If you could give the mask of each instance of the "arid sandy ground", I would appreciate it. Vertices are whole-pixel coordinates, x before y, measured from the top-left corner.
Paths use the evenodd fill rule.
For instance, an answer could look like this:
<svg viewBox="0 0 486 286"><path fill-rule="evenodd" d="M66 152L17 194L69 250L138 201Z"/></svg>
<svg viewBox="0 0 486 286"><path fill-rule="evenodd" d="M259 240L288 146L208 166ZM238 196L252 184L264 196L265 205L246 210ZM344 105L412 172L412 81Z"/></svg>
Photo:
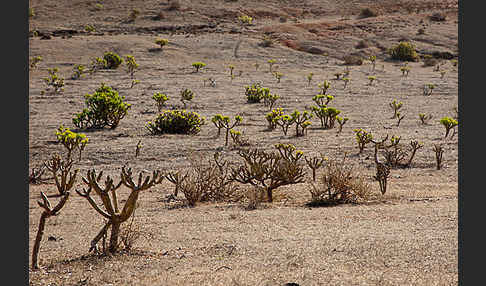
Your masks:
<svg viewBox="0 0 486 286"><path fill-rule="evenodd" d="M236 150L224 147L224 137L216 138L216 129L209 120L215 114L242 115L244 124L239 128L254 147L270 150L275 143L292 143L309 155L322 153L331 158L341 158L345 154L358 171L366 176L374 189L373 199L369 203L322 208L305 207L310 198L308 183L284 187L276 191L274 204L266 203L256 210L246 211L241 203L204 203L192 208L172 208L163 199L174 187L166 181L141 195L133 223L142 235L131 250L107 258L88 253L89 243L103 225L103 220L75 191L60 215L48 220L40 252L41 270L28 272L31 285L281 285L289 281L303 285L457 285L458 263L457 214L458 182L458 136L444 139L444 129L437 120L453 115L458 102L458 71L449 60L442 60L443 79L433 66L425 67L422 61L409 63L411 71L408 77L402 76L399 62L389 61L386 49L404 39L411 40L421 55L435 52L449 52L458 59L457 1L302 1L298 4L288 1L182 1L179 10L169 10L167 1L102 1L103 9L97 10L93 1L30 1L36 12L29 25L31 31L38 30L40 37L30 37L29 57L41 55L44 60L29 74L29 168L36 167L64 148L56 142L55 132L61 123L74 130L71 118L84 107L84 94L93 92L102 82L116 87L132 107L117 129L85 132L90 141L76 166L83 177L93 167L118 179L120 168L127 163L135 170L176 170L188 166L188 152L211 154L219 150L233 163L239 160ZM332 105L350 119L341 132L320 129L316 119L305 137L295 137L292 129L287 137L278 129L268 132L264 116L268 109L261 104L247 104L243 87L258 80L282 97L276 103L288 112L310 106L312 96L318 93L317 83L325 79L331 82ZM371 130L377 138L399 134L405 143L415 138L425 145L418 151L411 168L392 170L388 193L381 197L374 175L373 149L369 146L359 155L353 131L356 127ZM190 88L197 94L188 107L206 117L208 122L197 136L176 135L150 136L144 126L158 114L151 96L155 91L168 92L168 106L182 106L177 97L181 88ZM79 80L70 79L74 64L88 65L94 57L102 56L105 51L134 55L141 68L134 75L141 82L130 89L131 80L124 65L117 70L104 70ZM37 203L40 191L55 194L55 184L29 185L29 254L32 248L41 211ZM349 66L351 82L344 90L342 81L334 80L334 73L344 71L343 58L347 54L377 55L375 72L370 63ZM45 86L42 79L50 67L58 67L66 80L65 92L60 95L40 95ZM402 101L405 117L398 128L388 105L394 99ZM432 145L441 142L445 148L443 169L436 170ZM268 71L267 59L276 59L279 71L284 75L280 83ZM244 28L237 24L236 18L243 13L254 17L254 25ZM378 16L361 19L357 15L365 6L379 11ZM157 37L168 38L171 44L159 52L154 42ZM420 125L418 117L419 112L435 116L429 125ZM423 96L422 89L427 82L437 85L431 96ZM190 63L203 60L208 66L195 74ZM141 10L133 24L125 22L133 8ZM437 12L447 15L445 21L431 21L429 16ZM260 47L265 35L274 41L271 47ZM144 143L139 157L135 158L135 147L140 139ZM90 35L83 31L85 24L92 24L97 30ZM231 63L239 75L231 81L228 67ZM209 77L217 79L215 88L203 83ZM369 86L367 75L376 75L378 81ZM361 40L367 40L368 48L355 48ZM317 49L327 53L327 57L307 52ZM306 74L314 73L312 84L307 85ZM85 187L79 177L75 189ZM418 28L425 28L425 34L419 35ZM240 45L235 58L235 46L240 40ZM160 11L163 19L154 20ZM129 189L121 188L125 196Z"/></svg>

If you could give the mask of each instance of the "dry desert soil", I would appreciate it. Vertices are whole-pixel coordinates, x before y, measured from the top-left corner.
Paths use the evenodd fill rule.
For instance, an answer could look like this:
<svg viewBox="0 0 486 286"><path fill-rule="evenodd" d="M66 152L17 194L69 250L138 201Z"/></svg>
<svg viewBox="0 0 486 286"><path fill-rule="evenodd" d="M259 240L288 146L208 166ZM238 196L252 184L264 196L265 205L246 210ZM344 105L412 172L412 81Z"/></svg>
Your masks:
<svg viewBox="0 0 486 286"><path fill-rule="evenodd" d="M85 107L84 96L104 83L115 88L132 107L116 129L78 130L90 138L80 160L74 163L79 172L68 202L59 215L48 219L39 254L40 269L29 269L29 285L281 285L292 282L302 285L458 285L458 134L444 138L444 127L438 122L443 116L454 117L458 101L458 70L454 62L458 55L458 1L324 0L282 1L227 0L131 1L30 0L35 15L29 19L29 57L42 56L43 60L29 72L29 170L40 166L53 155L65 152L54 133L61 124L76 131L71 118ZM189 154L209 156L219 151L231 163L242 162L236 147L225 147L224 135L219 137L209 118L219 113L233 117L240 114L244 123L237 128L252 147L270 151L276 143L293 144L308 156L322 155L340 160L346 154L346 162L369 183L372 194L365 202L327 207L309 207L311 183L309 172L305 182L276 189L274 203L263 202L253 210L246 209L248 202L204 202L188 208L181 193L178 202L166 201L175 188L167 180L141 193L132 223L132 232L139 234L131 248L108 256L88 252L90 242L104 224L104 219L75 190L86 188L82 180L91 168L119 180L121 166L128 165L136 172L153 170L174 171L189 167ZM332 83L328 93L335 97L330 104L350 119L337 134L337 128L323 130L315 117L305 136L296 137L292 127L287 136L279 129L268 131L264 116L269 110L262 104L248 104L244 86L258 82L280 96L275 105L287 113L308 108L319 91L317 84L324 80ZM415 139L423 143L409 168L392 168L386 194L382 195L376 180L373 148L370 144L359 155L354 131L357 127L369 130L378 139L397 134L405 144ZM196 95L186 108L203 116L207 121L198 135L150 135L144 125L157 117L157 108L151 96L156 92L166 92L170 98L166 105L173 108L183 107L178 98L181 88L190 88ZM102 70L77 80L71 79L74 65L86 65L108 51L134 56L139 66L134 75L140 82L133 87L125 64L114 70ZM37 203L41 191L51 196L58 192L47 171L42 184L29 184L29 254L33 247L42 210ZM387 50L401 41L409 41L415 45L421 60L408 63L410 74L403 77L400 67L405 63L391 60ZM55 68L65 80L65 91L59 94L43 93L48 68ZM442 144L444 151L442 169L436 170L434 144ZM401 101L403 120L398 124L389 105L394 100ZM269 71L268 59L276 59L275 69L284 75L279 83ZM344 56L355 55L365 59L361 65L344 65ZM346 87L333 74L347 70L350 80ZM253 17L252 25L242 26L237 20L242 14ZM420 124L419 112L434 115L429 124ZM155 43L156 38L168 38L169 44L160 51ZM120 202L126 200L130 190L123 186L118 190ZM436 85L430 97L423 94L423 86L430 83ZM425 55L432 55L439 65L425 66ZM191 65L196 60L208 65L197 73ZM365 7L375 12L371 17L360 17ZM133 22L128 19L133 9L140 11ZM235 65L235 79L229 77L229 65ZM370 55L377 56L375 69L368 59ZM134 152L139 141L143 144L137 157ZM92 33L84 31L87 24L96 28ZM314 79L308 85L306 77L311 71ZM368 78L372 74L378 79L370 85ZM215 79L215 86L208 85L207 78ZM243 192L250 186L237 185ZM52 197L50 201L54 205L59 198Z"/></svg>

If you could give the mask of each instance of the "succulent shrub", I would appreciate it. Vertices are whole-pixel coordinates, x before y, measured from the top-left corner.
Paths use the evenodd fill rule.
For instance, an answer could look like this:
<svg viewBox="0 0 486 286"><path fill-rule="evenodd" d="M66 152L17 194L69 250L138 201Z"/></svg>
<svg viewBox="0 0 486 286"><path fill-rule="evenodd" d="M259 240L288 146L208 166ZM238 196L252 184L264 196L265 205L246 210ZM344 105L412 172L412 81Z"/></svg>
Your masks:
<svg viewBox="0 0 486 286"><path fill-rule="evenodd" d="M158 112L161 112L165 105L165 102L169 100L169 98L166 94L158 92L156 92L152 97L152 98L156 103L158 110Z"/></svg>
<svg viewBox="0 0 486 286"><path fill-rule="evenodd" d="M146 126L146 128L152 135L165 134L196 134L200 132L201 126L205 124L205 118L201 116L195 112L191 112L184 110L168 110L158 115L158 116L153 122L149 121Z"/></svg>
<svg viewBox="0 0 486 286"><path fill-rule="evenodd" d="M123 62L123 60L117 53L113 52L105 52L103 58L106 61L105 68L110 69L117 69Z"/></svg>
<svg viewBox="0 0 486 286"><path fill-rule="evenodd" d="M47 196L42 192L40 192L41 197L42 201L37 201L39 206L44 209L41 215L39 223L38 229L35 240L32 250L32 256L31 265L32 269L39 269L38 257L39 255L40 246L44 232L46 221L49 217L58 215L61 210L65 205L69 197L70 193L69 191L72 187L76 177L77 171L73 174L71 174L69 181L64 180L60 184L57 179L57 175L58 169L54 171L54 176L56 179L56 184L58 184L58 188L61 187L66 191L61 195L61 198L55 206L51 206L51 204ZM69 174L71 172L68 170Z"/></svg>
<svg viewBox="0 0 486 286"><path fill-rule="evenodd" d="M155 40L155 44L159 45L161 50L162 49L163 49L164 46L168 45L169 41L168 39L163 38L159 38Z"/></svg>
<svg viewBox="0 0 486 286"><path fill-rule="evenodd" d="M270 92L269 88L265 88L263 87L258 83L247 86L245 86L245 94L247 98L247 102L250 103L257 103L261 102L262 99L269 96Z"/></svg>
<svg viewBox="0 0 486 286"><path fill-rule="evenodd" d="M34 8L30 7L29 6L28 14L29 18L31 18L35 16L35 12Z"/></svg>
<svg viewBox="0 0 486 286"><path fill-rule="evenodd" d="M60 93L64 91L64 78L58 75L59 68L48 68L48 77L44 78L43 79L45 83L47 86L45 90L45 91L49 91L52 87L54 93Z"/></svg>
<svg viewBox="0 0 486 286"><path fill-rule="evenodd" d="M278 118L284 114L283 109L281 108L277 108L275 109L274 109L265 115L265 119L267 120L268 124L268 129L270 130L274 130L277 126L277 122Z"/></svg>
<svg viewBox="0 0 486 286"><path fill-rule="evenodd" d="M403 102L397 102L397 100L393 100L389 105L392 109L394 113L392 117L391 117L392 119L397 118L397 114L400 108L402 108L403 104Z"/></svg>
<svg viewBox="0 0 486 286"><path fill-rule="evenodd" d="M399 44L389 49L388 52L390 54L391 58L395 60L406 61L415 61L418 59L418 55L416 51L415 47L412 43L404 41L403 42L399 42Z"/></svg>
<svg viewBox="0 0 486 286"><path fill-rule="evenodd" d="M307 165L311 170L312 172L312 179L315 183L316 179L316 173L319 168L323 166L324 162L328 161L327 157L325 157L321 155L321 157L309 157L305 156L304 158Z"/></svg>
<svg viewBox="0 0 486 286"><path fill-rule="evenodd" d="M127 71L130 75L132 79L134 76L134 74L139 66L139 65L136 61L134 57L135 56L129 55L125 55L125 62L127 67Z"/></svg>
<svg viewBox="0 0 486 286"><path fill-rule="evenodd" d="M271 111L275 103L280 97L278 94L270 94L270 92L266 92L266 90L263 94L263 100L264 106L268 107Z"/></svg>
<svg viewBox="0 0 486 286"><path fill-rule="evenodd" d="M407 77L410 71L410 67L407 65L402 66L400 68L401 73L402 71L402 75Z"/></svg>
<svg viewBox="0 0 486 286"><path fill-rule="evenodd" d="M435 154L436 164L436 169L439 170L442 168L442 164L444 149L442 145L440 144L434 144L433 147L432 151L433 150Z"/></svg>
<svg viewBox="0 0 486 286"><path fill-rule="evenodd" d="M350 78L349 77L345 77L343 78L342 79L343 83L344 81L344 85L343 89L346 89L347 86L350 81Z"/></svg>
<svg viewBox="0 0 486 286"><path fill-rule="evenodd" d="M107 63L106 59L100 57L96 57L91 61L89 71L90 74L96 73L99 70L105 69L106 65L107 67Z"/></svg>
<svg viewBox="0 0 486 286"><path fill-rule="evenodd" d="M306 110L302 112L298 111L299 110L294 110L294 112L290 115L292 119L292 121L296 123L296 136L303 136L306 134L307 128L311 125L311 121L310 120L313 116L314 115L310 112Z"/></svg>
<svg viewBox="0 0 486 286"><path fill-rule="evenodd" d="M283 73L279 72L274 72L274 75L277 80L277 83L280 83L281 78L283 77Z"/></svg>
<svg viewBox="0 0 486 286"><path fill-rule="evenodd" d="M132 22L136 20L136 19L140 13L141 12L137 9L132 9L129 15L129 20Z"/></svg>
<svg viewBox="0 0 486 286"><path fill-rule="evenodd" d="M344 117L336 116L336 121L338 122L339 126L338 133L340 133L341 132L344 125L349 119L350 118Z"/></svg>
<svg viewBox="0 0 486 286"><path fill-rule="evenodd" d="M427 125L431 118L432 120L433 116L432 114L431 114L419 113L419 118L421 122L421 124L426 125Z"/></svg>
<svg viewBox="0 0 486 286"><path fill-rule="evenodd" d="M185 109L186 107L186 101L191 101L194 97L194 92L191 90L187 88L181 90L180 95L181 96L180 101L183 103L184 107Z"/></svg>
<svg viewBox="0 0 486 286"><path fill-rule="evenodd" d="M230 179L243 184L249 184L259 189L263 189L267 196L268 202L273 202L273 191L282 186L300 183L304 181L305 174L303 165L301 160L304 154L302 151L296 149L294 145L290 144L276 144L275 147L278 152L268 152L258 149L242 149L238 151L238 155L243 159L243 163L238 166L232 168Z"/></svg>
<svg viewBox="0 0 486 286"><path fill-rule="evenodd" d="M281 127L284 134L285 135L287 135L289 127L294 123L293 117L287 114L283 114L283 115L278 116L275 121L275 123Z"/></svg>
<svg viewBox="0 0 486 286"><path fill-rule="evenodd" d="M310 85L313 77L313 73L311 71L307 76L308 85Z"/></svg>
<svg viewBox="0 0 486 286"><path fill-rule="evenodd" d="M435 85L430 83L426 84L425 84L423 88L423 95L426 96L430 96L435 88Z"/></svg>
<svg viewBox="0 0 486 286"><path fill-rule="evenodd" d="M376 76L369 76L367 77L369 81L369 85L371 86L376 79Z"/></svg>
<svg viewBox="0 0 486 286"><path fill-rule="evenodd" d="M29 65L30 68L33 69L37 68L37 65L43 60L42 56L38 56L30 58Z"/></svg>
<svg viewBox="0 0 486 286"><path fill-rule="evenodd" d="M89 140L84 133L77 133L72 131L68 128L66 128L62 125L56 130L56 136L59 142L63 144L63 145L67 150L67 160L71 160L71 155L74 150L79 149L79 160L81 160L81 154L87 144Z"/></svg>
<svg viewBox="0 0 486 286"><path fill-rule="evenodd" d="M111 229L108 252L113 253L118 252L119 246L120 226L129 219L133 214L137 205L137 201L141 191L147 190L157 184L160 184L164 178L160 171L153 171L152 176L144 176L143 172L139 172L138 182L134 182L131 169L123 166L120 175L121 179L119 183L115 183L109 175L104 182L104 186L100 185L103 172L97 174L95 169L89 170L86 177L83 178L83 182L87 185L88 189L76 190L79 195L87 200L92 207L103 217L108 220L98 234L91 242L90 252L94 250L97 251L97 245L100 240L107 235L108 229ZM119 208L117 195L116 191L122 184L130 189L130 193L124 202L123 207ZM90 195L93 189L104 207L100 207Z"/></svg>
<svg viewBox="0 0 486 286"><path fill-rule="evenodd" d="M211 120L213 123L218 129L218 136L220 135L220 131L222 128L226 129L225 144L226 147L228 144L228 140L230 131L235 127L241 124L241 123L243 119L240 115L235 116L234 121L233 123L230 123L231 119L230 120L229 116L224 116L220 114L216 114Z"/></svg>
<svg viewBox="0 0 486 286"><path fill-rule="evenodd" d="M440 122L444 127L446 130L445 135L445 139L449 134L451 129L458 125L458 121L452 118L448 117L443 117L440 121Z"/></svg>
<svg viewBox="0 0 486 286"><path fill-rule="evenodd" d="M205 63L201 62L194 62L193 64L192 62L192 66L196 69L196 72L199 72L200 69L205 67L206 65Z"/></svg>
<svg viewBox="0 0 486 286"><path fill-rule="evenodd" d="M270 59L266 62L269 64L269 72L272 73L272 69L273 65L277 62L276 61L275 59Z"/></svg>
<svg viewBox="0 0 486 286"><path fill-rule="evenodd" d="M376 70L375 69L376 63L376 57L375 55L371 55L370 54L369 59L372 64L372 71Z"/></svg>
<svg viewBox="0 0 486 286"><path fill-rule="evenodd" d="M320 93L318 94L322 94L325 95L327 91L330 87L331 86L329 81L325 80L323 82L318 84L318 88L320 89Z"/></svg>
<svg viewBox="0 0 486 286"><path fill-rule="evenodd" d="M81 64L76 64L73 69L73 73L71 77L71 79L76 80L82 78L87 72L86 68Z"/></svg>
<svg viewBox="0 0 486 286"><path fill-rule="evenodd" d="M251 25L253 20L253 18L247 15L243 15L238 17L239 22L243 25Z"/></svg>
<svg viewBox="0 0 486 286"><path fill-rule="evenodd" d="M95 32L95 29L93 25L87 24L86 26L85 24L84 30L85 32L90 33Z"/></svg>
<svg viewBox="0 0 486 286"><path fill-rule="evenodd" d="M331 95L317 94L319 95L315 95L312 99L316 104L317 106L322 107L326 107L334 98L335 97ZM325 99L325 103L324 101Z"/></svg>
<svg viewBox="0 0 486 286"><path fill-rule="evenodd" d="M81 129L100 129L107 126L114 130L117 127L122 119L126 116L131 105L125 102L124 103L125 96L121 97L113 88L102 83L100 87L96 89L94 93L85 95L85 103L87 107L85 108L72 119L74 125Z"/></svg>
<svg viewBox="0 0 486 286"><path fill-rule="evenodd" d="M359 154L361 154L368 143L372 142L373 137L371 132L369 132L363 129L359 128L360 129L354 129L355 135L358 145L359 150Z"/></svg>
<svg viewBox="0 0 486 286"><path fill-rule="evenodd" d="M130 86L130 88L132 88L136 85L140 83L140 80L134 79L132 79Z"/></svg>

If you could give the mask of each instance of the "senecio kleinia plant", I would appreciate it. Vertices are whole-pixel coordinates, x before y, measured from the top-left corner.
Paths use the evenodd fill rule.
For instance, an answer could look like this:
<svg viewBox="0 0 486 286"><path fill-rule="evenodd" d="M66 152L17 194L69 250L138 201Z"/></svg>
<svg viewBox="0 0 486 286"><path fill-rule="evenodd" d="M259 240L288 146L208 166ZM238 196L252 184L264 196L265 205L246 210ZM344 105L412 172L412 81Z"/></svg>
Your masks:
<svg viewBox="0 0 486 286"><path fill-rule="evenodd" d="M440 123L444 126L446 130L445 135L445 139L449 134L450 130L454 128L454 127L458 125L458 121L452 118L448 117L443 117L440 121Z"/></svg>
<svg viewBox="0 0 486 286"><path fill-rule="evenodd" d="M251 25L253 20L253 18L247 15L241 15L243 16L239 16L238 19L239 20L241 24L246 25Z"/></svg>
<svg viewBox="0 0 486 286"><path fill-rule="evenodd" d="M191 101L194 97L194 92L191 90L187 88L183 89L182 89L180 93L181 96L180 101L184 104L184 108L186 108L186 101Z"/></svg>
<svg viewBox="0 0 486 286"><path fill-rule="evenodd" d="M164 46L168 45L169 41L168 39L163 38L159 38L155 40L155 44L159 45L161 50L162 49L163 49Z"/></svg>
<svg viewBox="0 0 486 286"><path fill-rule="evenodd" d="M272 69L273 65L277 62L276 61L275 59L270 59L266 62L269 64L269 72L272 73Z"/></svg>
<svg viewBox="0 0 486 286"><path fill-rule="evenodd" d="M266 114L265 119L267 120L268 124L268 129L270 130L274 130L277 126L277 122L278 118L284 114L283 112L283 108L275 108L277 109L272 109L272 111Z"/></svg>
<svg viewBox="0 0 486 286"><path fill-rule="evenodd" d="M165 134L196 134L200 132L201 126L205 124L205 118L201 116L195 112L191 112L184 110L167 110L160 114L153 122L149 121L145 127L152 135Z"/></svg>
<svg viewBox="0 0 486 286"><path fill-rule="evenodd" d="M363 151L365 147L365 145L371 142L372 142L373 137L371 133L365 130L360 128L361 129L354 129L355 134L359 149L359 153L360 155Z"/></svg>
<svg viewBox="0 0 486 286"><path fill-rule="evenodd" d="M309 121L313 116L314 115L310 112L306 110L302 112L298 111L299 110L294 110L294 111L291 115L292 121L296 123L296 136L303 136L306 134L307 128L311 125L311 121Z"/></svg>
<svg viewBox="0 0 486 286"><path fill-rule="evenodd" d="M228 144L228 137L231 130L235 127L241 124L241 123L243 119L240 115L235 116L235 121L232 123L229 122L231 121L229 117L230 116L224 116L220 114L216 114L211 120L213 123L218 129L218 136L220 135L220 131L222 128L226 129L225 146L229 145Z"/></svg>
<svg viewBox="0 0 486 286"><path fill-rule="evenodd" d="M63 144L67 150L68 154L67 155L67 161L71 160L71 155L74 150L79 148L79 160L81 160L81 154L89 140L84 133L76 133L72 131L68 128L66 128L62 125L56 130L56 136L59 142Z"/></svg>
<svg viewBox="0 0 486 286"><path fill-rule="evenodd" d="M370 82L369 83L370 87L376 79L376 76L369 76L367 77Z"/></svg>
<svg viewBox="0 0 486 286"><path fill-rule="evenodd" d="M323 82L318 84L318 88L320 89L320 94L326 94L327 91L330 87L331 86L329 81L325 80Z"/></svg>
<svg viewBox="0 0 486 286"><path fill-rule="evenodd" d="M30 61L29 65L31 69L35 69L37 67L38 63L42 61L44 59L40 56L35 56L37 57L32 57L30 60Z"/></svg>
<svg viewBox="0 0 486 286"><path fill-rule="evenodd" d="M121 97L113 88L102 83L100 87L96 89L94 93L85 95L85 103L87 107L80 113L76 114L72 121L75 126L82 129L86 128L89 129L99 129L108 126L112 129L114 129L118 126L120 122L127 114L131 106L130 104L124 102L125 97Z"/></svg>
<svg viewBox="0 0 486 286"><path fill-rule="evenodd" d="M193 64L192 62L192 66L196 69L196 72L200 71L198 70L206 66L206 64L202 62L194 62Z"/></svg>
<svg viewBox="0 0 486 286"><path fill-rule="evenodd" d="M137 64L133 55L125 55L125 60L127 68L127 71L133 79L134 74L136 70L139 66L138 62Z"/></svg>
<svg viewBox="0 0 486 286"><path fill-rule="evenodd" d="M258 83L249 86L245 86L245 94L247 97L247 102L250 103L258 103L263 99L269 96L270 92L269 88L265 88L263 87Z"/></svg>
<svg viewBox="0 0 486 286"><path fill-rule="evenodd" d="M397 118L397 114L399 110L403 105L403 102L397 102L397 100L393 100L389 105L392 109L394 112L393 116L391 117L392 119Z"/></svg>
<svg viewBox="0 0 486 286"><path fill-rule="evenodd" d="M308 85L310 85L313 77L313 73L311 71L307 76Z"/></svg>
<svg viewBox="0 0 486 286"><path fill-rule="evenodd" d="M64 78L60 77L57 73L59 71L58 68L48 68L48 77L47 77L43 79L47 86L46 91L48 91L52 86L54 93L59 93L64 91Z"/></svg>
<svg viewBox="0 0 486 286"><path fill-rule="evenodd" d="M169 100L169 98L166 94L158 92L156 92L152 97L156 103L158 109L158 113L159 111L160 113L165 105L165 102Z"/></svg>
<svg viewBox="0 0 486 286"><path fill-rule="evenodd" d="M71 79L75 80L78 79L82 78L87 71L85 67L83 65L79 64L76 64L73 69L73 73L71 77Z"/></svg>
<svg viewBox="0 0 486 286"><path fill-rule="evenodd" d="M319 95L315 95L312 99L319 107L325 107L328 103L334 99L335 98L331 95L317 94ZM323 101L326 100L325 102Z"/></svg>
<svg viewBox="0 0 486 286"><path fill-rule="evenodd" d="M415 46L409 42L400 42L399 44L389 49L388 51L392 59L403 61L415 61L418 57L418 55L415 49Z"/></svg>
<svg viewBox="0 0 486 286"><path fill-rule="evenodd" d="M106 61L105 68L110 69L117 69L123 62L123 60L117 53L113 52L105 52L103 58Z"/></svg>

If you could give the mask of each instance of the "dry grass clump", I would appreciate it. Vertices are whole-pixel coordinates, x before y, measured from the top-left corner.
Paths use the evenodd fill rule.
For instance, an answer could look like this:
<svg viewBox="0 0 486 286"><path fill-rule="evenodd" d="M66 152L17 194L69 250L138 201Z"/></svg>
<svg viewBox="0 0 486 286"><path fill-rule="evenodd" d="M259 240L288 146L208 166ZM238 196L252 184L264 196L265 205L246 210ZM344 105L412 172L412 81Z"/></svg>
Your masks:
<svg viewBox="0 0 486 286"><path fill-rule="evenodd" d="M180 171L176 173L170 173L165 177L175 185L174 196L175 198L180 190L183 194L188 206L194 206L199 202L221 202L225 201L230 202L239 201L241 197L236 186L229 176L230 169L228 165L228 161L222 159L220 153L215 153L212 158L204 158L204 155L193 153L189 157L190 167L184 171Z"/></svg>
<svg viewBox="0 0 486 286"><path fill-rule="evenodd" d="M358 203L369 199L371 192L371 186L360 173L355 172L353 166L346 163L346 156L340 161L331 158L327 163L322 174L318 179L317 184L311 184L310 192L311 194L311 202L308 203L308 206L324 206L351 203Z"/></svg>

